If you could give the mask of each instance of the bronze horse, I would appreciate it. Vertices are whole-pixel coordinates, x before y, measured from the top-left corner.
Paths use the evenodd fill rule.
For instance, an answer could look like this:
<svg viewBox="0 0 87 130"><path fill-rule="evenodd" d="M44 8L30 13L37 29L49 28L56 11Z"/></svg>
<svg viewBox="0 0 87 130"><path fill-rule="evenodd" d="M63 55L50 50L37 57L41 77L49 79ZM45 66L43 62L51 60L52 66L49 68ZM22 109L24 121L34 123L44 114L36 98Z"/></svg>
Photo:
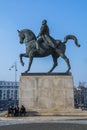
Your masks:
<svg viewBox="0 0 87 130"><path fill-rule="evenodd" d="M32 64L34 56L35 57L45 57L51 55L53 59L54 64L53 64L52 68L48 71L48 73L52 72L57 65L58 65L57 60L60 57L62 57L65 61L68 67L67 71L65 72L68 73L69 73L71 68L69 60L65 54L67 40L71 39L74 40L75 45L78 47L80 47L80 44L79 46L77 38L73 35L69 35L65 36L64 41L65 42L61 42L61 40L55 40L54 38L55 43L59 45L55 48L50 47L49 44L45 43L43 39L42 42L38 43L39 44L39 48L41 49L37 50L36 48L36 45L37 39L35 35L31 30L27 29L24 29L20 31L18 30L17 30L19 35L20 41L21 44L25 43L26 49L26 53L24 53L20 54L20 61L23 66L24 66L24 61L23 63L22 57L25 57L30 59L29 62L28 68L25 72L25 73L29 73L27 72L30 71L30 68Z"/></svg>

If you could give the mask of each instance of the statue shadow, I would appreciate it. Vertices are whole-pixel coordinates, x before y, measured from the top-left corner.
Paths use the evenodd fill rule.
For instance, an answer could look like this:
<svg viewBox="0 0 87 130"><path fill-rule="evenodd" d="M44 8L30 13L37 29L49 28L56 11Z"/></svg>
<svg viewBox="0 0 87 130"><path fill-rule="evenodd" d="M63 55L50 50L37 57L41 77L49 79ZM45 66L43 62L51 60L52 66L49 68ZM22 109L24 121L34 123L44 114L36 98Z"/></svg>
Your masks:
<svg viewBox="0 0 87 130"><path fill-rule="evenodd" d="M40 116L40 114L36 111L28 111L27 114L27 116Z"/></svg>

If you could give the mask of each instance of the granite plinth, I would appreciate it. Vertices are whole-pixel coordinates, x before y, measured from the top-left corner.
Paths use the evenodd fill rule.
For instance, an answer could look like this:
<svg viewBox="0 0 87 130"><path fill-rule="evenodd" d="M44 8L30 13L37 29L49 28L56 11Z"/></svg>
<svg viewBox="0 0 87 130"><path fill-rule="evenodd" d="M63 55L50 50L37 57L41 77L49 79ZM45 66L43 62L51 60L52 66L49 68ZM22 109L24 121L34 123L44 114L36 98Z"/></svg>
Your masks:
<svg viewBox="0 0 87 130"><path fill-rule="evenodd" d="M22 75L20 78L20 87L19 102L19 106L24 105L26 107L27 111L35 111L40 115L54 115L58 113L65 112L69 111L74 109L74 98L73 77L71 75L67 75L61 74L62 75L56 74L37 74L33 73L35 74Z"/></svg>

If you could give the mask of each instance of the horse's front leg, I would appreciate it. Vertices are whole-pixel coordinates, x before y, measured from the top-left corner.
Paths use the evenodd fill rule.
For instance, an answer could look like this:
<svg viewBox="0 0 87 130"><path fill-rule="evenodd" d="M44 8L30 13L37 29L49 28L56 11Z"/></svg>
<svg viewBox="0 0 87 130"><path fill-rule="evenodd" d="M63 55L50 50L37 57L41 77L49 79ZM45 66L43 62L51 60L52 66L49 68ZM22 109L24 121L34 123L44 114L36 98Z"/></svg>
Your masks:
<svg viewBox="0 0 87 130"><path fill-rule="evenodd" d="M28 70L29 72L33 61L33 52L32 52L30 53L29 54L29 62L28 69L24 72L27 73L28 73Z"/></svg>
<svg viewBox="0 0 87 130"><path fill-rule="evenodd" d="M23 57L27 57L26 54L27 53L23 53L21 54L20 55L20 62L23 67L24 65L24 63L22 59Z"/></svg>

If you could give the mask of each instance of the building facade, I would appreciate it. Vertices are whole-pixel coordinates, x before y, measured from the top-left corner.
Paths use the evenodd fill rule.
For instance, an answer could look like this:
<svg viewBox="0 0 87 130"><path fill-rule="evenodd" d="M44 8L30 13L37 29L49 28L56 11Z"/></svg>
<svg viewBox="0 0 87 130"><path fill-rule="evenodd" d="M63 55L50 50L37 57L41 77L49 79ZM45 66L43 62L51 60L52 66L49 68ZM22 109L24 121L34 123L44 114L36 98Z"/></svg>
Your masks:
<svg viewBox="0 0 87 130"><path fill-rule="evenodd" d="M87 86L83 86L85 85L80 83L78 87L74 88L74 95L75 107L80 108L78 107L83 108L81 107L87 108Z"/></svg>
<svg viewBox="0 0 87 130"><path fill-rule="evenodd" d="M1 106L5 105L3 106L7 105L11 104L9 103L17 104L19 97L19 83L18 82L8 81L0 81L0 104Z"/></svg>

